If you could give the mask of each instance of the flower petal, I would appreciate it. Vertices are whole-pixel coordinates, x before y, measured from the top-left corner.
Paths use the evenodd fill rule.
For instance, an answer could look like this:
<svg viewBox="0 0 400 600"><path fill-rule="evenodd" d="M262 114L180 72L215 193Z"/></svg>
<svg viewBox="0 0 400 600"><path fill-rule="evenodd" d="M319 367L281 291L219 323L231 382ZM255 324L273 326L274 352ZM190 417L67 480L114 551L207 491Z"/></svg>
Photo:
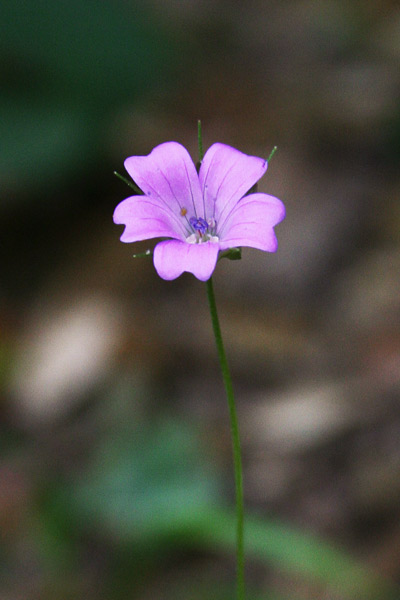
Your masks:
<svg viewBox="0 0 400 600"><path fill-rule="evenodd" d="M129 174L148 198L157 199L164 203L177 217L186 223L186 212L181 209L186 209L188 218L195 216L202 216L202 197L197 172L188 152L183 146L175 142L167 142L155 147L148 156L133 156L126 159L124 165Z"/></svg>
<svg viewBox="0 0 400 600"><path fill-rule="evenodd" d="M207 151L202 162L199 174L200 185L204 198L204 216L206 220L212 218L216 220L218 229L220 222L232 208L232 206L240 200L263 175L267 169L267 160L247 155L229 146L219 143L215 143Z"/></svg>
<svg viewBox="0 0 400 600"><path fill-rule="evenodd" d="M159 276L166 280L171 280L176 278L186 271L192 273L198 279L202 281L208 280L211 276L215 268L219 250L219 243L205 242L196 244L192 244L175 240L168 240L159 243L155 248L153 258L155 267Z"/></svg>
<svg viewBox="0 0 400 600"><path fill-rule="evenodd" d="M222 229L219 233L220 237L220 246L221 250L227 249L231 247L244 246L254 247L261 250L273 252L277 251L277 240L274 232L273 227L283 220L285 216L285 208L282 202L278 198L262 193L247 195L234 207L231 213L228 217Z"/></svg>
<svg viewBox="0 0 400 600"><path fill-rule="evenodd" d="M113 219L115 224L125 224L125 229L120 239L124 242L132 242L159 237L170 237L180 239L186 239L185 230L183 224L176 220L174 216L165 205L158 200L152 200L144 196L133 196L124 200L118 204L114 212Z"/></svg>

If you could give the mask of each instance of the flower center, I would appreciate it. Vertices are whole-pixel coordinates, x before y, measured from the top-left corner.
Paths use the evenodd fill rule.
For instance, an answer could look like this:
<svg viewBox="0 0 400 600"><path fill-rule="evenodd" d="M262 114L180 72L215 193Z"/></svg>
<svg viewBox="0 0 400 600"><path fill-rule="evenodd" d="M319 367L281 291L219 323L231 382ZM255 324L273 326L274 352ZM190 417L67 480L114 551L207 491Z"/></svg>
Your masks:
<svg viewBox="0 0 400 600"><path fill-rule="evenodd" d="M189 219L189 223L193 231L193 233L186 238L186 241L190 243L201 243L210 241L213 242L218 242L218 237L215 235L216 231L216 223L214 219L211 219L207 221L201 217L192 217Z"/></svg>

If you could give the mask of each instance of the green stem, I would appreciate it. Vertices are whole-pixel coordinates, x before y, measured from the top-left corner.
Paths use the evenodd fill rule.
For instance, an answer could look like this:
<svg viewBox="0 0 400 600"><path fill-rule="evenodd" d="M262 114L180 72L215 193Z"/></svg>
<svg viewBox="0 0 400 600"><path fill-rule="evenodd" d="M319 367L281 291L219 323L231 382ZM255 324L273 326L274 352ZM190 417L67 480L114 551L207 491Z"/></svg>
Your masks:
<svg viewBox="0 0 400 600"><path fill-rule="evenodd" d="M244 600L245 595L244 574L244 513L243 486L242 465L239 432L238 423L231 378L222 338L212 281L211 277L207 282L207 293L212 323L225 389L229 406L230 422L233 450L236 496L236 506L237 544L236 548L237 570L237 600Z"/></svg>

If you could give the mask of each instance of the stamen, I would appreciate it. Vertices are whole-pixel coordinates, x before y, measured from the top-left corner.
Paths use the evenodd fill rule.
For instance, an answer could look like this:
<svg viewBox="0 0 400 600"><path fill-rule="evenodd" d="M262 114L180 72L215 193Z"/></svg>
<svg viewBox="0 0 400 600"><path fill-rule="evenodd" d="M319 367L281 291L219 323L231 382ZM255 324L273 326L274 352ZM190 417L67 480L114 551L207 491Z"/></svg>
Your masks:
<svg viewBox="0 0 400 600"><path fill-rule="evenodd" d="M189 221L192 228L200 233L200 235L204 235L207 231L208 229L208 225L206 221L202 218L191 217Z"/></svg>
<svg viewBox="0 0 400 600"><path fill-rule="evenodd" d="M180 210L180 214L181 216L185 216L187 213L187 209L184 207L183 206Z"/></svg>
<svg viewBox="0 0 400 600"><path fill-rule="evenodd" d="M214 218L209 218L207 222L209 230L212 231L214 231L216 227L216 222Z"/></svg>

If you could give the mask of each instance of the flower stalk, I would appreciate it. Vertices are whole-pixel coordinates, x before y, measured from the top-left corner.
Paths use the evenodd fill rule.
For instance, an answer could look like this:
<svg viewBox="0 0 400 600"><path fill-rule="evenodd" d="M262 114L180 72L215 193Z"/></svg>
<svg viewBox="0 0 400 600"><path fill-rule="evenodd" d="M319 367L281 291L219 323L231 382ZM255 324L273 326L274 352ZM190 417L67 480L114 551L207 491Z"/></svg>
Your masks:
<svg viewBox="0 0 400 600"><path fill-rule="evenodd" d="M222 337L213 287L212 277L206 283L208 300L213 330L226 394L228 402L233 453L235 480L236 502L236 561L237 583L237 600L244 600L245 596L244 567L244 509L242 465L240 441L238 422L231 377Z"/></svg>
<svg viewBox="0 0 400 600"><path fill-rule="evenodd" d="M277 251L277 240L273 228L285 218L285 207L278 198L257 191L257 183L267 170L268 162L277 150L275 146L267 159L247 155L225 144L214 143L204 155L201 124L198 120L198 140L199 162L195 165L186 149L177 142L165 142L155 147L149 155L128 157L124 163L132 181L115 172L116 176L127 183L136 194L118 203L113 216L114 222L126 226L120 240L128 243L161 237L154 249L133 256L151 256L158 275L165 280L173 280L188 271L206 284L213 330L228 403L233 451L236 496L237 580L237 600L245 600L244 565L244 510L242 464L238 423L231 378L222 338L211 277L219 259L225 257L235 261L241 258L241 247L251 247L270 252Z"/></svg>

